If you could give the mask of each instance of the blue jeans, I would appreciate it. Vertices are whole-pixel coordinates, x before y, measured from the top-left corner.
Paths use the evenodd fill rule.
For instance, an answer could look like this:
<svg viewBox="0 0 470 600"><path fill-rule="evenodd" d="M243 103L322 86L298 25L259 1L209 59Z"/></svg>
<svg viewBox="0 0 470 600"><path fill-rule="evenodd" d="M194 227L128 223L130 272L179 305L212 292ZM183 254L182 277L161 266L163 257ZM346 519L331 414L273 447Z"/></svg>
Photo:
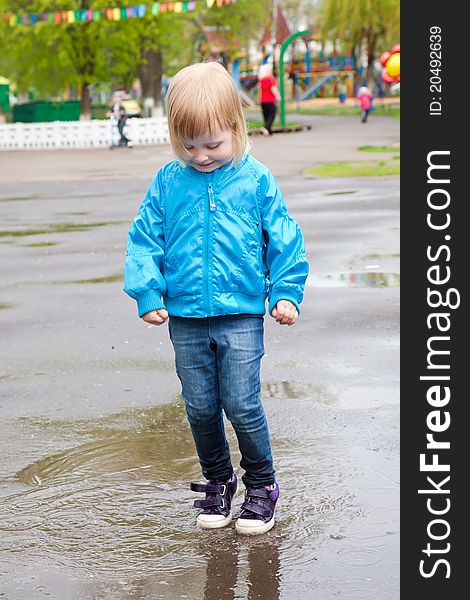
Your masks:
<svg viewBox="0 0 470 600"><path fill-rule="evenodd" d="M231 477L233 470L228 443L226 438L223 419L223 410L235 430L242 459L240 465L245 471L243 481L246 487L257 487L273 483L275 478L267 423L260 397L260 363L264 354L263 331L263 317L235 315L205 318L170 317L169 326L170 336L175 352L177 374L180 380L188 418L204 477L224 481Z"/></svg>

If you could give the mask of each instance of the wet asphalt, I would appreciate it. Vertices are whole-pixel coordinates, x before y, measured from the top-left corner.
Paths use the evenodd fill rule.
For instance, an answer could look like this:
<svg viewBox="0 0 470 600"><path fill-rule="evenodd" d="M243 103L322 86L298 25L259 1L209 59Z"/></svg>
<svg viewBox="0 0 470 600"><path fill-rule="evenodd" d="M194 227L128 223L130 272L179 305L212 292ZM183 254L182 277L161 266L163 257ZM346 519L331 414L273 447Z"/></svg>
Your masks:
<svg viewBox="0 0 470 600"><path fill-rule="evenodd" d="M253 156L266 163L278 178L289 209L304 231L311 268L300 319L294 327L282 327L266 317L263 399L269 423L281 495L275 529L253 540L237 536L233 527L213 532L197 531L189 481L202 481L182 403L166 327L151 327L138 320L133 302L121 291L126 232L155 171L171 157L169 146L114 150L82 150L0 153L0 455L0 597L10 600L175 599L205 600L399 599L399 233L399 177L317 178L303 176L304 168L321 162L366 159L359 145L399 145L399 121L374 115L365 126L355 117L308 117L311 131L253 138ZM236 465L240 461L232 430L228 435Z"/></svg>

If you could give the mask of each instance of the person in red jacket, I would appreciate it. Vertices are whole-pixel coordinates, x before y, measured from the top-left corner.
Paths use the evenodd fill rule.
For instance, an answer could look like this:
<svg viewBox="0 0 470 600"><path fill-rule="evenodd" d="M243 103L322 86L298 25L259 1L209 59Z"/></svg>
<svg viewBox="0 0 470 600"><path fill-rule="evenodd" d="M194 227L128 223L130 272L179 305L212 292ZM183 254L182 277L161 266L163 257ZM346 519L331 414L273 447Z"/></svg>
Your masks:
<svg viewBox="0 0 470 600"><path fill-rule="evenodd" d="M263 115L264 125L262 130L265 135L272 135L272 125L275 119L277 110L277 103L280 98L280 96L276 80L273 75L272 68L269 64L262 64L258 73L258 81L260 89L260 101Z"/></svg>
<svg viewBox="0 0 470 600"><path fill-rule="evenodd" d="M359 90L357 97L359 101L361 110L361 120L364 124L367 121L368 115L372 107L372 100L373 96L367 86L362 86Z"/></svg>

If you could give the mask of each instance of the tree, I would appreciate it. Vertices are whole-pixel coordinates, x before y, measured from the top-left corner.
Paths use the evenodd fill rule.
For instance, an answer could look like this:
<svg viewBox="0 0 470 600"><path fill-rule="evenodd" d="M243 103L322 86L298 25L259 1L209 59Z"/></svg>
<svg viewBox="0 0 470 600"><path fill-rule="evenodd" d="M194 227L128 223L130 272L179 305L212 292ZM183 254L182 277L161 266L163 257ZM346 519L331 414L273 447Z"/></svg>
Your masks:
<svg viewBox="0 0 470 600"><path fill-rule="evenodd" d="M356 54L364 44L366 49L367 63L369 73L375 59L379 44L382 44L382 48L387 48L397 42L399 38L400 10L400 0L322 0L321 29L323 40L328 39L332 41L341 40L343 44L347 44L352 54Z"/></svg>
<svg viewBox="0 0 470 600"><path fill-rule="evenodd" d="M128 64L135 60L135 53L132 48L124 45L125 39L121 36L111 36L114 24L103 19L98 21L52 24L41 22L32 25L18 25L10 27L3 22L2 38L4 47L9 49L0 53L0 67L16 84L19 92L24 92L33 87L40 94L46 96L55 96L63 94L67 85L72 85L79 89L81 101L81 113L87 119L90 114L89 93L90 85L107 78L106 47L116 50L120 46ZM70 9L74 0L32 0L26 4L13 0L0 0L0 12L10 13L31 14ZM80 0L80 9L88 9L91 5L91 0ZM106 5L106 0L94 0L93 8L97 9Z"/></svg>
<svg viewBox="0 0 470 600"><path fill-rule="evenodd" d="M151 14L149 3L146 17L112 21L102 18L98 21L52 24L41 22L31 25L10 26L0 18L0 33L3 47L0 53L0 72L14 81L20 93L33 87L43 96L62 95L68 83L76 86L80 92L82 117L90 115L89 94L91 85L103 81L124 83L128 86L139 75L145 96L154 98L156 104L160 103L160 81L163 68L169 76L183 66L198 59L195 48L195 41L206 24L222 28L227 38L237 38L244 45L253 37L257 37L268 17L269 0L238 0L237 3L219 8L215 5L209 9L200 1L195 12ZM68 9L106 8L114 4L127 5L125 0L0 0L0 13L29 14Z"/></svg>
<svg viewBox="0 0 470 600"><path fill-rule="evenodd" d="M308 28L314 24L318 17L318 10L319 0L283 0L281 4L287 19L292 28L293 33L302 29Z"/></svg>

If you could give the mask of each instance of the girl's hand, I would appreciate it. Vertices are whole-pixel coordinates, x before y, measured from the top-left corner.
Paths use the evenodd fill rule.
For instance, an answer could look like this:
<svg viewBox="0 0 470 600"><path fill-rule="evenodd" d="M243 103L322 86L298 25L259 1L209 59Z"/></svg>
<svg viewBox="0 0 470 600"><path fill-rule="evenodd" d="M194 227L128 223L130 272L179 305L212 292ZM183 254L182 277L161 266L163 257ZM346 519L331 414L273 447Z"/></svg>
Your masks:
<svg viewBox="0 0 470 600"><path fill-rule="evenodd" d="M290 326L294 324L298 317L298 312L294 304L289 301L285 300L280 300L273 309L271 314L280 325L286 324Z"/></svg>
<svg viewBox="0 0 470 600"><path fill-rule="evenodd" d="M169 316L167 311L164 309L159 309L157 310L153 310L144 314L142 318L144 321L153 325L160 325L166 322Z"/></svg>

